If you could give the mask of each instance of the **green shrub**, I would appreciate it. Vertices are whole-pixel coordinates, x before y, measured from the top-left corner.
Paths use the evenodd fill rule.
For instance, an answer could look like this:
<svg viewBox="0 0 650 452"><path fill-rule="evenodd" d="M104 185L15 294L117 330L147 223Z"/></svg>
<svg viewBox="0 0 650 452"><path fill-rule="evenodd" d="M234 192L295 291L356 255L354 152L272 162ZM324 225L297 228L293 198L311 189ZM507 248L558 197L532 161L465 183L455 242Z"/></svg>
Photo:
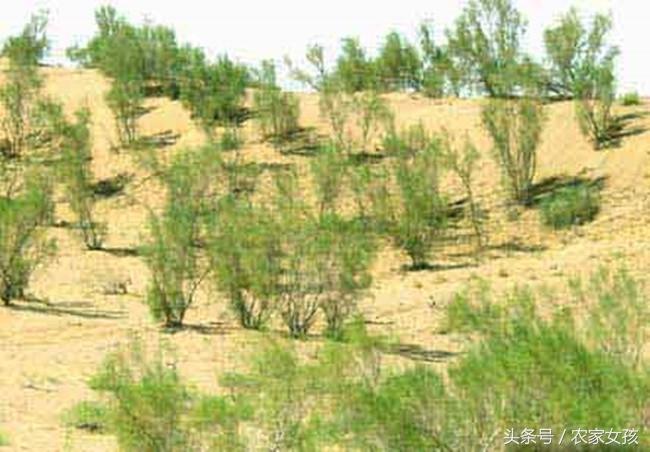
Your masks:
<svg viewBox="0 0 650 452"><path fill-rule="evenodd" d="M241 148L243 141L240 135L239 129L235 127L227 127L223 132L220 137L219 146L222 151L228 151L237 150Z"/></svg>
<svg viewBox="0 0 650 452"><path fill-rule="evenodd" d="M465 142L461 151L455 148L450 136L446 135L444 142L444 159L447 166L456 174L462 185L467 196L466 216L470 222L476 238L476 254L478 255L483 249L487 239L484 224L484 217L479 205L476 200L473 183L474 173L476 169L476 164L480 157L479 153L474 145L467 136Z"/></svg>
<svg viewBox="0 0 650 452"><path fill-rule="evenodd" d="M87 249L96 250L101 248L105 231L105 225L95 222L93 218L94 205L96 200L91 181L92 176L90 162L92 158L89 126L90 120L90 112L86 108L76 112L76 123L70 123L64 117L60 106L56 106L51 110L49 120L57 143L56 148L62 155L61 175L65 186L66 199L77 218L77 224Z"/></svg>
<svg viewBox="0 0 650 452"><path fill-rule="evenodd" d="M209 256L217 287L227 295L232 309L243 328L262 329L273 311L275 299L276 284L280 269L280 245L278 231L272 215L268 210L251 206L248 202L234 198L226 198L220 205L216 215L210 218L210 249Z"/></svg>
<svg viewBox="0 0 650 452"><path fill-rule="evenodd" d="M341 82L344 91L351 93L361 92L366 90L375 88L377 84L375 78L375 66L373 61L367 56L365 51L357 38L347 37L342 40L341 54L337 59L336 64L335 75Z"/></svg>
<svg viewBox="0 0 650 452"><path fill-rule="evenodd" d="M117 131L120 142L123 146L128 146L136 143L138 136L138 119L142 113L143 91L143 84L141 80L133 79L135 80L114 80L112 85L106 96L107 102L115 118Z"/></svg>
<svg viewBox="0 0 650 452"><path fill-rule="evenodd" d="M10 444L5 434L1 432L0 433L0 447L8 446Z"/></svg>
<svg viewBox="0 0 650 452"><path fill-rule="evenodd" d="M322 274L321 278L324 289L324 294L320 302L320 306L326 321L326 335L332 338L341 338L344 330L345 323L356 313L357 303L364 290L370 286L372 280L369 271L369 267L373 260L375 249L374 237L353 221L347 221L335 215L327 215L320 218L318 240L322 242L322 255L317 256Z"/></svg>
<svg viewBox="0 0 650 452"><path fill-rule="evenodd" d="M357 121L357 125L361 133L359 148L361 152L368 152L372 150L369 147L373 138L380 131L381 126L392 119L392 115L389 107L386 101L380 97L376 91L370 90L356 95L354 99L354 109Z"/></svg>
<svg viewBox="0 0 650 452"><path fill-rule="evenodd" d="M258 75L258 90L254 93L253 103L256 113L256 121L263 139L270 139L273 144L280 147L290 138L292 134L299 130L299 119L300 111L298 98L293 94L283 92L277 84L276 68L272 61L264 61Z"/></svg>
<svg viewBox="0 0 650 452"><path fill-rule="evenodd" d="M95 11L95 18L98 31L89 41L85 47L75 46L66 49L67 57L87 68L98 68L107 75L114 77L116 68L111 60L110 55L116 34L127 28L132 30L133 49L137 49L137 53L132 53L133 67L137 67L138 77L146 83L143 87L145 94L166 95L175 100L178 96L178 78L183 63L181 50L177 44L174 30L168 27L146 23L139 27L133 26L111 6L102 6Z"/></svg>
<svg viewBox="0 0 650 452"><path fill-rule="evenodd" d="M403 155L412 157L422 149L427 147L431 141L431 137L421 121L399 131L395 128L394 121L389 120L387 129L383 139L383 146L385 153L397 156Z"/></svg>
<svg viewBox="0 0 650 452"><path fill-rule="evenodd" d="M579 278L571 279L570 284L574 305L578 307L594 300L585 318L586 322L581 331L586 343L603 351L614 358L640 369L642 364L642 352L645 344L650 336L650 310L644 284L630 275L624 268L614 271L602 267L586 281Z"/></svg>
<svg viewBox="0 0 650 452"><path fill-rule="evenodd" d="M51 198L51 185L47 179L40 175L30 175L27 179L21 194L14 198L0 198L0 297L5 305L10 304L12 300L23 297L31 275L34 270L53 254L55 246L53 240L47 240L44 236L43 225L50 220L53 210L53 204Z"/></svg>
<svg viewBox="0 0 650 452"><path fill-rule="evenodd" d="M497 99L490 101L484 108L482 113L483 123L492 139L495 159L501 170L502 178L512 200L520 204L526 204L530 202L530 191L534 178L537 165L537 150L541 138L541 134L545 121L543 106L536 99L508 100Z"/></svg>
<svg viewBox="0 0 650 452"><path fill-rule="evenodd" d="M315 184L315 190L318 202L318 209L320 214L331 213L336 212L337 202L341 195L343 188L343 184L348 168L346 158L340 150L340 149L333 145L321 147L316 155L310 163L311 174Z"/></svg>
<svg viewBox="0 0 650 452"><path fill-rule="evenodd" d="M421 85L421 73L422 65L418 51L405 37L394 31L388 34L385 38L377 59L375 63L377 71L379 75L381 88L387 91L400 91L410 89L419 90Z"/></svg>
<svg viewBox="0 0 650 452"><path fill-rule="evenodd" d="M599 212L600 206L600 199L596 189L587 186L582 185L574 187L569 187L559 190L551 195L541 203L541 211L542 221L547 225L557 229L567 228L575 225L579 225L587 223L593 220Z"/></svg>
<svg viewBox="0 0 650 452"><path fill-rule="evenodd" d="M185 51L187 60L184 72L181 77L180 96L183 103L190 111L193 119L197 121L209 139L213 138L215 126L220 125L231 127L240 126L245 118L243 104L246 88L249 82L248 70L243 66L234 62L225 55L218 58L216 62L212 63L207 60L202 50L189 48Z"/></svg>
<svg viewBox="0 0 650 452"><path fill-rule="evenodd" d="M76 428L88 428L89 422L98 424L116 437L120 450L157 452L219 450L228 451L241 451L246 450L239 434L240 421L247 418L247 410L234 405L230 399L214 396L204 396L195 392L183 382L168 354L160 350L152 357L148 356L142 342L136 340L106 357L101 367L90 380L90 388L105 394L105 401L99 404L92 402L82 402L70 411L66 417Z"/></svg>
<svg viewBox="0 0 650 452"><path fill-rule="evenodd" d="M282 237L281 248L283 254L282 267L276 288L278 308L280 316L292 336L298 338L306 336L316 320L322 300L326 294L326 288L324 279L326 275L324 267L325 262L324 256L327 252L327 246L322 238L316 221L307 218L299 219L295 215L289 224L283 223L284 228Z"/></svg>
<svg viewBox="0 0 650 452"><path fill-rule="evenodd" d="M575 319L580 319L591 304L583 303L574 306L575 310L557 310L550 320L537 312L538 297L530 290L518 289L496 302L494 296L484 288L478 290L478 298L467 293L459 295L448 307L448 325L456 325L452 330L478 331L483 339L456 365L450 369L450 382L464 415L457 418L457 438L473 438L474 450L478 447L496 448L493 432L503 432L508 427L520 432L522 428L542 425L560 431L564 428L574 429L586 425L607 425L616 430L643 425L643 412L648 402L647 388L650 383L647 373L634 371L631 365L618 357L603 352L600 344L592 344L591 349L580 340L581 334L577 329ZM463 448L459 443L454 449Z"/></svg>
<svg viewBox="0 0 650 452"><path fill-rule="evenodd" d="M510 0L473 0L467 3L461 14L456 20L453 28L446 31L449 54L455 66L461 68L464 80L470 81L475 88L491 97L503 97L514 94L522 82L520 73L523 57L521 49L521 41L526 29L526 20Z"/></svg>
<svg viewBox="0 0 650 452"><path fill-rule="evenodd" d="M63 416L63 421L66 426L93 432L102 432L106 430L109 422L109 411L105 404L97 402L83 401L75 405L65 412Z"/></svg>
<svg viewBox="0 0 650 452"><path fill-rule="evenodd" d="M252 371L248 374L232 374L222 377L221 384L237 395L238 400L252 409L252 418L258 431L257 442L265 450L318 450L317 419L311 420L309 414L309 406L319 402L312 397L318 394L317 385L311 367L301 363L292 347L271 341L252 357Z"/></svg>
<svg viewBox="0 0 650 452"><path fill-rule="evenodd" d="M20 156L28 144L29 135L33 132L31 125L31 118L39 97L43 81L39 71L38 65L49 45L45 30L47 25L47 14L40 14L33 16L20 35L8 39L2 48L2 55L8 59L8 64L5 70L5 80L0 90L0 100L5 111L1 124L8 146L0 149L4 157L14 158Z"/></svg>
<svg viewBox="0 0 650 452"><path fill-rule="evenodd" d="M142 450L147 451L170 451L184 449L189 446L190 434L189 428L184 423L182 418L190 397L187 388L183 385L177 372L164 364L161 357L152 362L148 360L140 344L135 343L130 350L117 352L109 356L98 373L93 376L90 385L95 390L107 393L110 397L108 407L108 416L111 429L116 435L121 450L130 451Z"/></svg>
<svg viewBox="0 0 650 452"><path fill-rule="evenodd" d="M439 140L432 137L427 137L414 155L410 155L408 151L403 151L396 161L394 171L398 189L397 201L391 216L390 232L396 245L403 249L408 255L411 260L411 269L421 269L427 266L433 244L439 238L447 223L446 212L446 204L439 189L439 179L441 171L441 153Z"/></svg>
<svg viewBox="0 0 650 452"><path fill-rule="evenodd" d="M139 39L138 30L117 14L111 6L100 8L95 15L100 34L90 42L86 50L80 50L80 55L84 55L90 59L90 65L97 67L107 76L111 79L111 86L106 95L106 101L114 116L119 140L123 146L133 145L138 140L138 132L137 121L142 112L142 105L144 98L146 77L143 72L144 52Z"/></svg>
<svg viewBox="0 0 650 452"><path fill-rule="evenodd" d="M218 156L210 146L196 150L188 150L177 155L169 168L158 170L167 189L167 200L162 213L158 214L150 213L150 224L151 239L143 251L152 276L147 295L147 302L155 320L163 320L168 328L181 326L187 311L194 301L197 289L209 272L209 268L204 268L200 265L197 246L201 238L201 225L212 207L208 196L214 176L220 164Z"/></svg>
<svg viewBox="0 0 650 452"><path fill-rule="evenodd" d="M627 106L636 106L641 105L641 99L638 93L636 92L628 92L623 95L620 100L622 105Z"/></svg>
<svg viewBox="0 0 650 452"><path fill-rule="evenodd" d="M617 121L611 110L615 99L616 84L614 63L619 49L607 44L607 36L612 26L611 17L601 14L595 15L590 30L582 24L577 9L571 9L561 19L560 24L545 31L546 46L552 65L552 69L561 91L567 92L575 98L577 118L582 131L592 142L596 149L606 146L611 142L617 126Z"/></svg>

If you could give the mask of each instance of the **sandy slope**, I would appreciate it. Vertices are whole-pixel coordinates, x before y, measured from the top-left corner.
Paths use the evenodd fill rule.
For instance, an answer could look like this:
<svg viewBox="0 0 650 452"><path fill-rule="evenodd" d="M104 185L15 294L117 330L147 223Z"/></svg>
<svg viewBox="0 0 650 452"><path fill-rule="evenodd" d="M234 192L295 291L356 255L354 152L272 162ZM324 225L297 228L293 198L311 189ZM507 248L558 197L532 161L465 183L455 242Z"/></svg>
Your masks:
<svg viewBox="0 0 650 452"><path fill-rule="evenodd" d="M429 100L402 94L388 96L401 125L422 121L434 130L443 126L457 134L468 132L485 155L476 182L481 201L490 208L491 258L476 266L467 255L468 245L446 246L437 257L440 270L406 273L401 270L406 258L392 248L385 249L375 265L373 290L361 307L375 328L393 333L416 351L406 362L416 359L436 359L436 352L455 352L461 347L456 337L434 334L447 299L474 276L490 279L497 290L521 283L557 285L574 273L586 273L604 263L625 263L632 271L643 275L650 262L650 153L650 132L627 137L618 149L594 152L579 132L570 103L548 106L548 121L540 151L539 180L552 176L580 174L590 178L605 178L603 210L595 222L577 230L557 233L541 228L536 211L526 211L514 222L507 220L496 168L489 157L489 140L480 127L480 102L467 100ZM36 297L49 300L49 305L21 302L13 309L0 309L0 428L10 439L9 450L57 451L64 450L116 450L113 438L65 430L60 420L60 413L80 400L94 396L85 383L109 350L135 333L145 336L150 342L167 341L177 349L178 366L190 382L207 389L215 387L218 373L243 365L247 355L263 337L257 333L242 331L228 314L221 301L204 293L187 321L196 327L171 336L162 334L150 320L143 301L148 272L140 258L85 250L77 236L67 229L54 228L49 232L59 241L58 257L35 275L30 290ZM116 141L111 114L102 99L108 83L94 71L76 71L47 68L47 92L65 103L68 112L84 104L93 111L93 168L96 178L106 178L125 171L135 176L124 195L99 203L99 219L109 224L108 248L132 248L146 235L146 206L158 207L163 197L160 190L134 162L132 152L113 153L110 146ZM176 148L199 144L202 138L179 103L154 99L147 104L153 109L140 121L144 135L170 130L181 135ZM257 141L253 130L247 125L245 157L259 161L293 162L306 169L304 157L284 157ZM302 95L302 123L306 126L325 127L319 116L316 96ZM108 295L105 289L113 281L130 281L128 295ZM650 127L650 117L635 118L632 127ZM58 219L70 218L62 199L57 208ZM623 109L624 113L647 110L646 106ZM174 153L174 148L164 148L161 153Z"/></svg>

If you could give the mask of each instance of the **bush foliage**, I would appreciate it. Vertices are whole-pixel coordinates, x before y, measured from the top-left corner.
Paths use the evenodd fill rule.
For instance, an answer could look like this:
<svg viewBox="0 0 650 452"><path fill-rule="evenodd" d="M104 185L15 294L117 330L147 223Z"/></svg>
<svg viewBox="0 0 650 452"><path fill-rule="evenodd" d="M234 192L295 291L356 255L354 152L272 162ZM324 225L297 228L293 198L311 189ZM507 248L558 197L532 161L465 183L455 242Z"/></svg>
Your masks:
<svg viewBox="0 0 650 452"><path fill-rule="evenodd" d="M50 220L53 209L53 204L51 198L51 184L46 176L35 174L28 176L22 191L14 198L0 198L0 298L6 306L14 299L23 298L31 275L35 269L51 256L54 250L54 242L45 237L43 227Z"/></svg>
<svg viewBox="0 0 650 452"><path fill-rule="evenodd" d="M47 16L44 12L33 16L19 35L9 38L5 43L2 49L2 56L8 58L8 64L5 70L5 81L0 90L0 101L5 111L1 124L7 143L0 151L4 157L13 158L20 156L28 145L30 134L34 133L32 122L40 97L40 91L43 81L38 69L39 63L47 51L49 44L46 34Z"/></svg>
<svg viewBox="0 0 650 452"><path fill-rule="evenodd" d="M201 237L201 227L212 206L211 193L212 185L211 180L220 162L213 148L207 147L196 150L188 150L177 155L168 168L159 169L163 181L167 190L166 204L162 212L158 214L151 212L149 221L151 236L150 242L144 247L145 258L152 274L147 296L147 302L154 318L163 321L167 327L177 327L182 325L186 313L194 301L198 287L207 276L209 271L200 261L197 246Z"/></svg>
<svg viewBox="0 0 650 452"><path fill-rule="evenodd" d="M389 339L369 335L362 321L351 322L343 331L344 341L326 341L309 360L301 358L293 344L271 340L253 355L249 372L224 374L219 382L228 397L202 395L188 389L173 366L163 366L161 358L150 360L138 350L111 355L92 384L107 393L110 424L124 450L132 450L135 438L144 447L156 440L159 446L178 444L188 450L240 450L245 445L272 450L323 450L331 448L350 450L505 450L503 437L509 432L542 425L555 431L605 425L616 431L648 425L644 417L650 395L647 369L634 363L622 349L613 346L635 338L636 331L619 322L614 331L602 315L612 320L623 311L635 315L625 318L641 326L647 310L639 311L644 296L627 273L601 271L585 285L579 279L571 282L576 298L572 305L560 307L556 297L520 287L497 298L484 282L458 293L447 307L446 319L448 332L472 333L476 340L467 343L468 350L442 374L423 364L400 367L388 366L382 357L395 347ZM586 306L591 306L594 296L600 300L592 323L582 323ZM542 300L553 315L541 315L537 307ZM648 436L638 435L638 448L648 447Z"/></svg>
<svg viewBox="0 0 650 452"><path fill-rule="evenodd" d="M537 150L545 120L545 116L542 105L534 99L512 100L497 99L489 102L484 108L482 114L484 124L493 141L493 152L496 160L501 170L503 181L513 201L522 204L527 204L530 200L530 193L537 165Z"/></svg>
<svg viewBox="0 0 650 452"><path fill-rule="evenodd" d="M254 95L254 108L256 112L256 120L261 134L264 139L270 139L274 145L281 147L292 135L299 130L299 119L300 111L298 99L294 94L284 92L278 87L277 82L276 70L273 62L264 61L258 75L258 88Z"/></svg>
<svg viewBox="0 0 650 452"><path fill-rule="evenodd" d="M541 207L541 212L543 223L556 229L560 229L587 223L593 220L598 213L600 208L600 198L598 192L593 188L582 185L572 187L568 187L555 192L542 202Z"/></svg>

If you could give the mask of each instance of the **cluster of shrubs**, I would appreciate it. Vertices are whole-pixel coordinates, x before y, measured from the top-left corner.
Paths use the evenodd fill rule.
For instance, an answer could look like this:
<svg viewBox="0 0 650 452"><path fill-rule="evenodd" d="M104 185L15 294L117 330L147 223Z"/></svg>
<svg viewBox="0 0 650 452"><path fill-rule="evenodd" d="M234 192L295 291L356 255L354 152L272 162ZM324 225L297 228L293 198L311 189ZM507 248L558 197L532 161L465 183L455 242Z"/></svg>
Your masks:
<svg viewBox="0 0 650 452"><path fill-rule="evenodd" d="M225 374L219 380L223 393L209 396L194 389L182 380L169 353L148 354L139 340L109 356L90 384L105 396L96 402L83 402L70 410L65 418L68 425L114 433L122 450L320 450L333 447L349 450L503 450L506 431L542 426L557 431L607 426L615 431L637 429L637 448L648 447L648 438L641 430L648 427L645 415L650 393L647 364L638 355L649 333L647 300L641 286L625 271L610 272L604 268L587 280L570 280L571 303L557 303L551 316L543 315L536 310L542 302L547 308L559 298L520 287L497 300L485 282L474 283L451 300L444 321L447 333L473 335L466 352L450 365L445 375L423 364L399 368L388 366L382 358L396 349L394 340L370 335L360 319L343 329L342 341L325 341L308 361L300 356L290 343L274 339L254 355L248 373ZM623 315L627 323L617 321Z"/></svg>
<svg viewBox="0 0 650 452"><path fill-rule="evenodd" d="M56 182L63 182L65 197L75 217L74 226L79 230L88 249L98 249L102 245L104 226L94 220L95 196L93 192L90 169L91 150L89 110L82 108L76 112L74 122L66 118L61 104L41 92L43 81L39 68L39 62L49 46L46 34L47 16L39 13L31 19L19 35L9 38L3 47L2 54L7 60L4 85L0 89L0 100L4 108L2 127L5 135L0 154L0 298L6 306L14 299L26 297L25 291L34 270L55 252L55 243L45 234L45 227L52 224L54 205L52 194Z"/></svg>
<svg viewBox="0 0 650 452"><path fill-rule="evenodd" d="M526 29L526 20L509 0L474 0L469 2L452 27L446 30L444 43L434 43L432 25L423 23L419 30L419 45L415 45L394 30L386 36L376 57L369 56L357 38L344 38L340 54L331 72L326 70L322 46L313 46L308 53L308 60L313 64L316 76L308 76L302 71L295 74L323 93L322 105L338 136L342 131L336 127L353 107L354 93L414 90L435 97L476 93L496 98L531 96L546 99L575 99L577 116L583 130L597 148L608 145L616 131L616 122L611 112L615 96L614 62L619 50L607 44L606 38L611 26L610 17L595 15L590 29L582 23L577 10L572 9L544 33L548 65L542 65L523 52L521 45ZM280 142L296 130L297 101L277 88L274 68L266 62L259 71L253 71L223 56L210 63L201 49L186 45L178 45L173 29L148 24L138 27L131 25L110 6L99 8L96 14L98 33L86 46L70 48L67 55L86 66L98 68L114 81L107 98L117 120L119 136L123 144L130 145L137 141L137 118L142 112L142 99L148 94L165 95L181 99L209 136L213 135L215 126L236 127L248 116L243 104L246 86L262 88L254 101L259 112L281 111L282 122L271 122L260 119L263 135Z"/></svg>
<svg viewBox="0 0 650 452"><path fill-rule="evenodd" d="M132 145L137 143L139 137L137 128L138 118L143 112L143 100L148 95L166 95L173 99L181 99L207 135L212 139L216 125L231 127L239 126L245 118L246 113L242 105L250 77L248 68L233 61L226 55L219 56L214 62L208 61L203 50L189 45L178 45L174 30L166 27L146 24L139 27L130 24L111 6L103 6L96 11L98 33L83 47L73 47L68 50L68 57L84 66L99 69L113 81L107 96L107 101L116 119L118 135L122 145Z"/></svg>

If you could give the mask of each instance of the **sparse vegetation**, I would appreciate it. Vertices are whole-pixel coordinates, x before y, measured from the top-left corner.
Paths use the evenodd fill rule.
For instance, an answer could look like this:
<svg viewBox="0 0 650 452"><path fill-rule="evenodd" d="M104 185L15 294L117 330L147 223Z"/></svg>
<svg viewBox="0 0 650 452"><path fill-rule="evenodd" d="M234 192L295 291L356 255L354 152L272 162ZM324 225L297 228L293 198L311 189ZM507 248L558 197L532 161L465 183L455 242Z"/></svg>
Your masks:
<svg viewBox="0 0 650 452"><path fill-rule="evenodd" d="M639 213L647 190L644 111L638 93L617 94L614 62L619 50L607 43L612 18L598 13L587 26L573 8L543 35L548 59L537 61L523 50L526 20L511 0L469 0L452 28L439 41L430 21L422 22L417 37L392 29L372 53L355 37L344 38L338 59L327 60L320 45L308 48L309 73L289 65L290 73L315 93L284 92L285 82L271 59L254 71L224 53L212 60L212 50L178 43L173 29L152 24L133 25L109 5L96 10L97 34L84 46L68 50L81 69L50 66L45 13L34 16L21 33L4 42L0 94L0 294L7 347L0 355L10 372L1 385L17 415L10 425L36 425L8 431L14 448L93 449L101 442L125 451L365 450L382 451L504 451L504 436L547 427L557 433L577 428L639 429L638 450L650 449L649 291L642 271L647 258L646 222ZM95 350L110 343L118 343L88 384L99 396L73 405L69 397L78 387L64 376L85 369ZM580 127L597 148L621 144L625 151L608 157L583 148L564 116L575 106ZM141 313L129 301L140 300L158 325L122 347L125 329L142 329ZM598 262L633 258L635 271L607 269L584 277ZM120 156L105 123L106 107L112 112L121 146L134 151ZM37 366L21 366L15 347L27 347L39 361ZM51 394L62 410L51 415L36 394ZM64 444L51 437L53 417L66 426ZM576 270L581 272L560 289L546 283ZM78 230L90 254L74 244L67 228ZM470 284L447 301L438 299L467 279ZM197 128L207 136L203 147L180 147L201 141ZM144 344L169 340L151 354ZM602 224L593 224L604 196ZM482 159L490 146L496 165ZM499 173L508 198L497 189ZM111 247L103 244L110 223ZM53 237L65 246L58 255ZM211 369L222 378L210 382Z"/></svg>
<svg viewBox="0 0 650 452"><path fill-rule="evenodd" d="M63 414L63 423L67 426L96 433L105 431L109 422L108 411L105 405L101 403L88 401L82 401L72 407Z"/></svg>
<svg viewBox="0 0 650 452"><path fill-rule="evenodd" d="M230 395L228 399L189 392L173 367L163 367L161 357L152 362L135 347L131 358L124 352L111 356L93 382L95 387L111 393L108 408L122 446L138 435L141 445L156 437L159 441L182 441L187 451L207 437L199 434L208 425L214 433L209 437L235 448L254 443L268 449L380 448L384 450L502 450L502 436L530 425L547 425L562 432L566 425L612 425L615 431L643 425L650 381L645 371L637 369L613 348L599 348L613 336L595 336L596 342L583 342L581 332L606 332L610 326L607 322L578 326L585 306L600 289L606 290L600 300L614 301L617 306L639 306L637 295L616 300L615 292L622 289L630 294L638 294L634 281L620 272L612 279L602 273L588 286L597 292L575 290L579 295L574 306L555 309L552 317L543 316L536 310L541 294L521 287L498 299L484 282L458 293L447 308L447 330L478 334L478 340L448 369L447 378L423 364L393 371L382 361L382 355L392 347L388 339L369 335L361 321L350 323L343 331L344 342L326 341L311 360L302 359L292 344L273 340L254 353L250 373L224 374L219 383ZM120 413L128 413L130 423L120 424ZM647 446L647 437L638 436L639 447ZM242 422L252 423L253 429L238 429Z"/></svg>
<svg viewBox="0 0 650 452"><path fill-rule="evenodd" d="M109 429L116 435L121 451L146 451L205 450L201 447L210 447L214 450L241 450L237 441L236 414L227 400L215 397L205 398L195 395L182 381L174 366L164 362L162 351L154 360L147 356L142 343L135 340L128 349L119 350L107 357L101 369L93 377L90 384L93 389L107 394L108 400L103 408Z"/></svg>

